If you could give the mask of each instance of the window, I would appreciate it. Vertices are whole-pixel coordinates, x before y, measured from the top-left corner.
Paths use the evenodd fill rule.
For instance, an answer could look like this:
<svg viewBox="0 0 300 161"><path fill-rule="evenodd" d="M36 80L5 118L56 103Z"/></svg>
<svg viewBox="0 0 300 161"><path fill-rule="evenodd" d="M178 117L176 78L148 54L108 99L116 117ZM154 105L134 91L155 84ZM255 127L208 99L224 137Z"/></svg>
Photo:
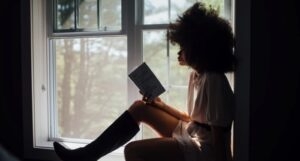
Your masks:
<svg viewBox="0 0 300 161"><path fill-rule="evenodd" d="M168 90L160 97L167 102L183 111L187 111L186 106L187 86L189 74L188 68L180 67L178 64L177 58L178 46L174 46L167 42L165 35L167 31L167 24L176 20L177 16L183 12L194 3L198 0L144 0L143 2L138 4L138 7L144 9L138 13L141 18L137 31L138 35L140 35L141 39L136 42L141 42L143 59L157 75L159 79L165 86ZM223 17L228 17L231 21L231 5L230 1L218 0L202 0L218 10ZM143 125L143 138L152 138L157 136L153 130L145 125ZM233 88L233 77L232 73L227 75Z"/></svg>
<svg viewBox="0 0 300 161"><path fill-rule="evenodd" d="M83 146L99 135L107 127L130 105L132 101L140 97L135 86L128 78L127 73L143 61L147 62L167 90L161 97L167 102L172 101L171 104L185 111L186 103L188 68L182 67L178 68L177 57L178 46L174 46L168 43L165 36L168 23L176 19L178 15L193 4L197 0L73 0L31 0L32 34L33 111L33 122L34 148L51 148L53 141L58 140L63 141L72 148ZM214 7L218 8L223 16L231 9L230 0L203 0ZM133 139L139 139L155 137L155 133L146 126L141 126L141 132ZM115 160L122 159L122 149L114 152L111 157Z"/></svg>

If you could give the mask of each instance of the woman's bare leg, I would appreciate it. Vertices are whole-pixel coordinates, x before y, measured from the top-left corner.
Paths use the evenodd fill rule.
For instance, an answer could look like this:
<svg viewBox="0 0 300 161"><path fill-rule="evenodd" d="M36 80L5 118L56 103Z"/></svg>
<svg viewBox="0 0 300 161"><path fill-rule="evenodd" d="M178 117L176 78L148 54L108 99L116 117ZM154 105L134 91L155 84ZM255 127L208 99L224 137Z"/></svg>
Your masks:
<svg viewBox="0 0 300 161"><path fill-rule="evenodd" d="M130 143L126 145L125 150L125 157L126 161L178 161L184 161L184 155L177 142L174 138L157 138L155 139L151 139L135 141Z"/></svg>
<svg viewBox="0 0 300 161"><path fill-rule="evenodd" d="M172 135L173 130L175 129L177 125L179 120L173 116L162 110L158 108L150 106L151 105L144 105L140 102L135 102L128 110L129 112L138 123L142 122L147 124L153 128L155 130L163 137L171 137ZM140 105L135 105L138 104Z"/></svg>
<svg viewBox="0 0 300 161"><path fill-rule="evenodd" d="M162 138L149 139L130 142L125 147L125 155L126 161L184 161L184 156L182 151L179 147L178 142L173 138L171 138L173 132L177 125L179 121L177 118L162 110L158 108L147 105L145 105L141 102L137 101L128 109L129 112L138 123L143 122L150 126L160 134Z"/></svg>

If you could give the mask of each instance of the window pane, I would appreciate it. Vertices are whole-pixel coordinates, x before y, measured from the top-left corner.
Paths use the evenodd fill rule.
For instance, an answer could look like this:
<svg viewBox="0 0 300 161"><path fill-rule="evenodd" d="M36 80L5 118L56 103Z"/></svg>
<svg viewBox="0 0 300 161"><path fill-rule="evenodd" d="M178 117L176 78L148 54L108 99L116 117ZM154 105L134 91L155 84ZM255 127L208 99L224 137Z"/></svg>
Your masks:
<svg viewBox="0 0 300 161"><path fill-rule="evenodd" d="M75 9L75 5L74 0L57 0L56 10L57 11L56 16L56 24L55 29L74 29L75 27Z"/></svg>
<svg viewBox="0 0 300 161"><path fill-rule="evenodd" d="M178 47L177 45L175 46L170 44L170 54L169 58L170 64L170 84L175 85L185 86L188 84L189 74L191 70L187 66L183 66L179 65L178 58L179 45Z"/></svg>
<svg viewBox="0 0 300 161"><path fill-rule="evenodd" d="M165 30L152 30L148 31L143 31L143 59L149 66L164 86L165 85L167 84L168 76L168 70L167 49L167 42L165 37L166 33Z"/></svg>
<svg viewBox="0 0 300 161"><path fill-rule="evenodd" d="M168 94L168 101L167 103L171 105L177 109L181 111L187 112L187 95L188 87L186 86L179 87L177 86L171 86L169 91Z"/></svg>
<svg viewBox="0 0 300 161"><path fill-rule="evenodd" d="M174 22L178 17L178 15L181 15L185 10L193 5L197 0L171 0L171 22Z"/></svg>
<svg viewBox="0 0 300 161"><path fill-rule="evenodd" d="M143 129L142 134L142 138L145 139L155 138L159 137L158 133L152 128L145 124L142 124L142 131Z"/></svg>
<svg viewBox="0 0 300 161"><path fill-rule="evenodd" d="M224 16L224 0L200 0L203 2L207 4L208 5L210 5L217 10L218 10L220 15L223 16Z"/></svg>
<svg viewBox="0 0 300 161"><path fill-rule="evenodd" d="M87 38L59 39L53 40L54 50L56 54L55 73L56 82L55 87L55 101L58 114L58 137L89 139L94 139L120 115L125 109L127 105L127 41L126 37L104 37L102 38Z"/></svg>
<svg viewBox="0 0 300 161"><path fill-rule="evenodd" d="M99 30L106 31L116 31L121 30L121 18L122 20L121 11L121 0L57 0L57 4L55 7L54 11L56 11L56 22L55 29L56 31L70 29L74 29L77 31L83 31L81 30L90 31L95 31ZM74 24L76 19L76 25Z"/></svg>
<svg viewBox="0 0 300 161"><path fill-rule="evenodd" d="M203 2L209 6L210 5L214 8L218 10L219 10L221 16L224 16L224 0L149 0L144 0L144 24L164 24L169 23L169 13L170 15L170 21L172 22L178 18L178 15L182 15L182 14L187 8L191 7L194 3L198 1L202 1ZM169 1L170 1L170 14L169 11Z"/></svg>
<svg viewBox="0 0 300 161"><path fill-rule="evenodd" d="M178 17L178 15L180 15L188 8L192 6L195 2L199 1L204 2L207 6L211 5L214 8L218 10L219 10L221 16L224 16L224 0L171 0L171 22L174 22Z"/></svg>
<svg viewBox="0 0 300 161"><path fill-rule="evenodd" d="M103 30L121 30L121 0L102 0L100 6L101 6L100 11L100 16L101 20L100 21L100 28Z"/></svg>
<svg viewBox="0 0 300 161"><path fill-rule="evenodd" d="M98 20L97 15L97 0L82 0L77 2L79 3L78 11L79 9L78 28L92 28L97 29L97 24Z"/></svg>
<svg viewBox="0 0 300 161"><path fill-rule="evenodd" d="M167 31L163 30L150 30L148 31L143 31L143 59L148 65L158 78L161 83L165 86L167 86L168 80L168 67L167 46L167 42L165 36ZM146 125L141 125L143 126L143 130L142 134L144 139L157 137L157 134L151 128ZM165 100L165 97L161 99Z"/></svg>
<svg viewBox="0 0 300 161"><path fill-rule="evenodd" d="M144 60L154 72L158 78L166 88L168 90L160 96L165 102L175 107L179 110L186 111L187 86L189 73L190 70L185 66L179 66L177 58L177 53L179 50L178 46L170 46L170 55L168 58L168 51L166 37L166 30L148 30L143 32L143 58ZM143 138L153 138L158 136L152 129L147 126L143 126Z"/></svg>
<svg viewBox="0 0 300 161"><path fill-rule="evenodd" d="M144 24L165 24L169 22L168 9L168 0L144 0Z"/></svg>

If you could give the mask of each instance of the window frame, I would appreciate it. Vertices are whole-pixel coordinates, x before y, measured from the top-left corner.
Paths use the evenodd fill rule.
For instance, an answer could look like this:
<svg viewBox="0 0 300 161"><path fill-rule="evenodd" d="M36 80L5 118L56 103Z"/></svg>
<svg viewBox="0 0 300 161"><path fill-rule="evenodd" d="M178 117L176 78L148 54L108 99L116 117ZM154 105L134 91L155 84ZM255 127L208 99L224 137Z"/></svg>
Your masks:
<svg viewBox="0 0 300 161"><path fill-rule="evenodd" d="M52 20L53 11L52 8L46 6L52 6L53 1L39 0L31 0L30 3L31 31L31 62L32 84L31 82L32 90L32 95L31 132L24 129L25 133L24 137L26 141L29 137L32 142L28 141L28 144L24 145L25 157L27 158L51 160L56 160L58 159L53 150L52 142L56 140L49 140L54 132L51 132L50 127L58 123L53 122L55 116L48 114L50 113L54 113L55 108L51 108L53 101L51 95L55 89L50 89L52 81L49 81L49 75L54 76L53 71L51 69L51 65L54 61L50 55L52 48L50 39L57 38L80 37L89 37L106 36L110 35L112 36L116 35L125 36L127 31L126 22L127 14L126 9L122 9L122 30L114 32L94 32L90 31L84 32L71 32L73 33L64 32L54 33L53 26L49 21ZM122 160L123 156L123 148L121 148L116 150L109 155L103 157L103 160L109 161L116 160ZM127 6L126 5L127 0L121 0L122 8ZM29 125L27 120L26 128ZM36 54L38 53L45 53L43 54ZM25 115L28 115L27 111Z"/></svg>
<svg viewBox="0 0 300 161"><path fill-rule="evenodd" d="M48 50L49 65L48 64L50 76L54 80L55 80L55 71L53 71L54 67L51 65L55 64L55 56L49 55L49 53L54 53L54 51L50 51L53 49L54 45L51 40L58 39L63 38L61 39L68 38L97 38L109 36L124 36L128 37L127 32L127 8L126 4L128 0L120 0L121 4L121 30L112 31L98 30L99 31L91 30L79 29L78 31L75 29L63 29L59 31L56 31L55 26L56 22L53 16L57 16L56 15L54 7L56 4L56 0L47 1L47 6L51 7L46 7L48 11L47 17L47 28L48 26L47 41L49 45ZM49 108L50 114L50 122L48 126L54 125L53 131L49 129L50 138L50 142L57 141L61 141L72 147L78 147L86 145L90 140L88 139L82 139L62 138L64 139L56 138L58 124L57 121L57 112L54 104L50 104ZM49 98L51 103L55 103L55 97L54 95L56 90L54 89L55 87L54 82L49 81L53 85L49 85L48 89L50 89L49 93L50 97ZM122 154L122 147L116 151L113 155L118 155ZM127 94L129 97L129 93L132 92L132 88L128 88ZM75 5L78 5L78 0L75 0ZM129 64L129 54L128 55L127 64ZM78 12L77 8L75 8L75 12ZM76 16L75 19L79 19ZM75 15L78 16L78 13Z"/></svg>
<svg viewBox="0 0 300 161"><path fill-rule="evenodd" d="M235 124L234 132L237 136L234 136L234 152L235 160L242 160L246 161L249 160L249 113L249 100L250 74L249 73L250 65L250 0L245 0L247 2L237 3L233 0L233 12L237 13L233 19L234 23L233 27L236 32L236 39L240 39L236 46L238 59L239 58L247 61L240 64L240 67L235 75L235 92L237 100L236 104L237 104ZM35 66L36 59L32 53L37 52L33 47L36 42L31 38L26 38L31 42L23 43L21 48L28 49L21 52L25 54L27 50L31 56L31 65L28 65L29 58L25 59L22 55L22 67L25 67L22 77L23 92L22 101L24 105L23 116L24 124L24 157L27 158L41 160L56 160L58 159L52 148L46 148L36 147L33 137L35 137L35 128L37 125L32 118L37 115L33 111L38 109L35 101L39 100L32 94L37 93L35 88L46 88L41 85L35 85L36 81L34 75L36 71L32 70ZM126 7L128 12L123 12L122 23L127 23L122 28L122 32L127 34L128 45L128 53L133 53L137 54L142 52L142 45L135 44L134 41L137 41L141 34L136 31L139 25L137 16L135 14L138 10L141 14L141 8L134 7L139 0L122 0L122 3L128 3L122 7ZM25 27L25 29L21 30L23 36L29 35L28 32L29 29L32 37L34 37L38 29L45 29L44 26L50 25L44 22L39 22L39 25L33 26L22 20L21 25ZM32 10L36 7L32 7L33 3L40 0L31 0L28 2L20 2L28 5L21 5L24 6L29 6L30 14L25 14L21 15L22 19L29 19L27 16L29 15L31 21L36 21ZM134 63L132 64L128 64L128 71L134 67L137 64L142 61L141 57L133 54L128 54L128 59L132 59ZM128 95L128 100L133 101L139 95ZM49 13L49 9L39 11L44 16ZM24 85L28 85L28 75L30 75L32 81L30 86L25 87ZM135 86L129 82L128 89L135 89ZM30 69L26 72L26 66L31 66L31 72ZM85 36L94 36L95 33L90 33ZM41 1L39 5L45 5L45 1ZM26 12L25 8L21 7L22 13ZM73 35L71 34L65 34L66 37ZM23 46L29 43L32 45L27 46ZM48 120L43 124L48 125ZM26 25L31 26L26 29ZM130 19L126 17L135 17ZM45 50L49 49L47 45ZM49 82L45 81L47 85L47 87ZM42 31L48 33L50 31ZM45 57L41 60L45 61ZM38 49L42 51L45 49Z"/></svg>

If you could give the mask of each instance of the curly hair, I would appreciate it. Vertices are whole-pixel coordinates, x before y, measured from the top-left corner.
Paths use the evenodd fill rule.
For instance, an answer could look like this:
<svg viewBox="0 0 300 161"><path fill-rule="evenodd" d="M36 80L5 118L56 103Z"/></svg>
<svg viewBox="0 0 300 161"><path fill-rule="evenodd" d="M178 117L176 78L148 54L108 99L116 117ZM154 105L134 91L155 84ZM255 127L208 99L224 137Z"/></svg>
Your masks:
<svg viewBox="0 0 300 161"><path fill-rule="evenodd" d="M234 38L233 34L232 29L229 22L223 18L219 17L218 12L211 7L206 7L204 3L198 2L191 7L183 13L183 15L178 17L175 23L171 23L168 27L168 31L167 36L168 40L173 44L178 44L185 53L186 63L200 73L205 72L222 72L222 73L234 71L236 64L236 59L233 53L234 43Z"/></svg>

